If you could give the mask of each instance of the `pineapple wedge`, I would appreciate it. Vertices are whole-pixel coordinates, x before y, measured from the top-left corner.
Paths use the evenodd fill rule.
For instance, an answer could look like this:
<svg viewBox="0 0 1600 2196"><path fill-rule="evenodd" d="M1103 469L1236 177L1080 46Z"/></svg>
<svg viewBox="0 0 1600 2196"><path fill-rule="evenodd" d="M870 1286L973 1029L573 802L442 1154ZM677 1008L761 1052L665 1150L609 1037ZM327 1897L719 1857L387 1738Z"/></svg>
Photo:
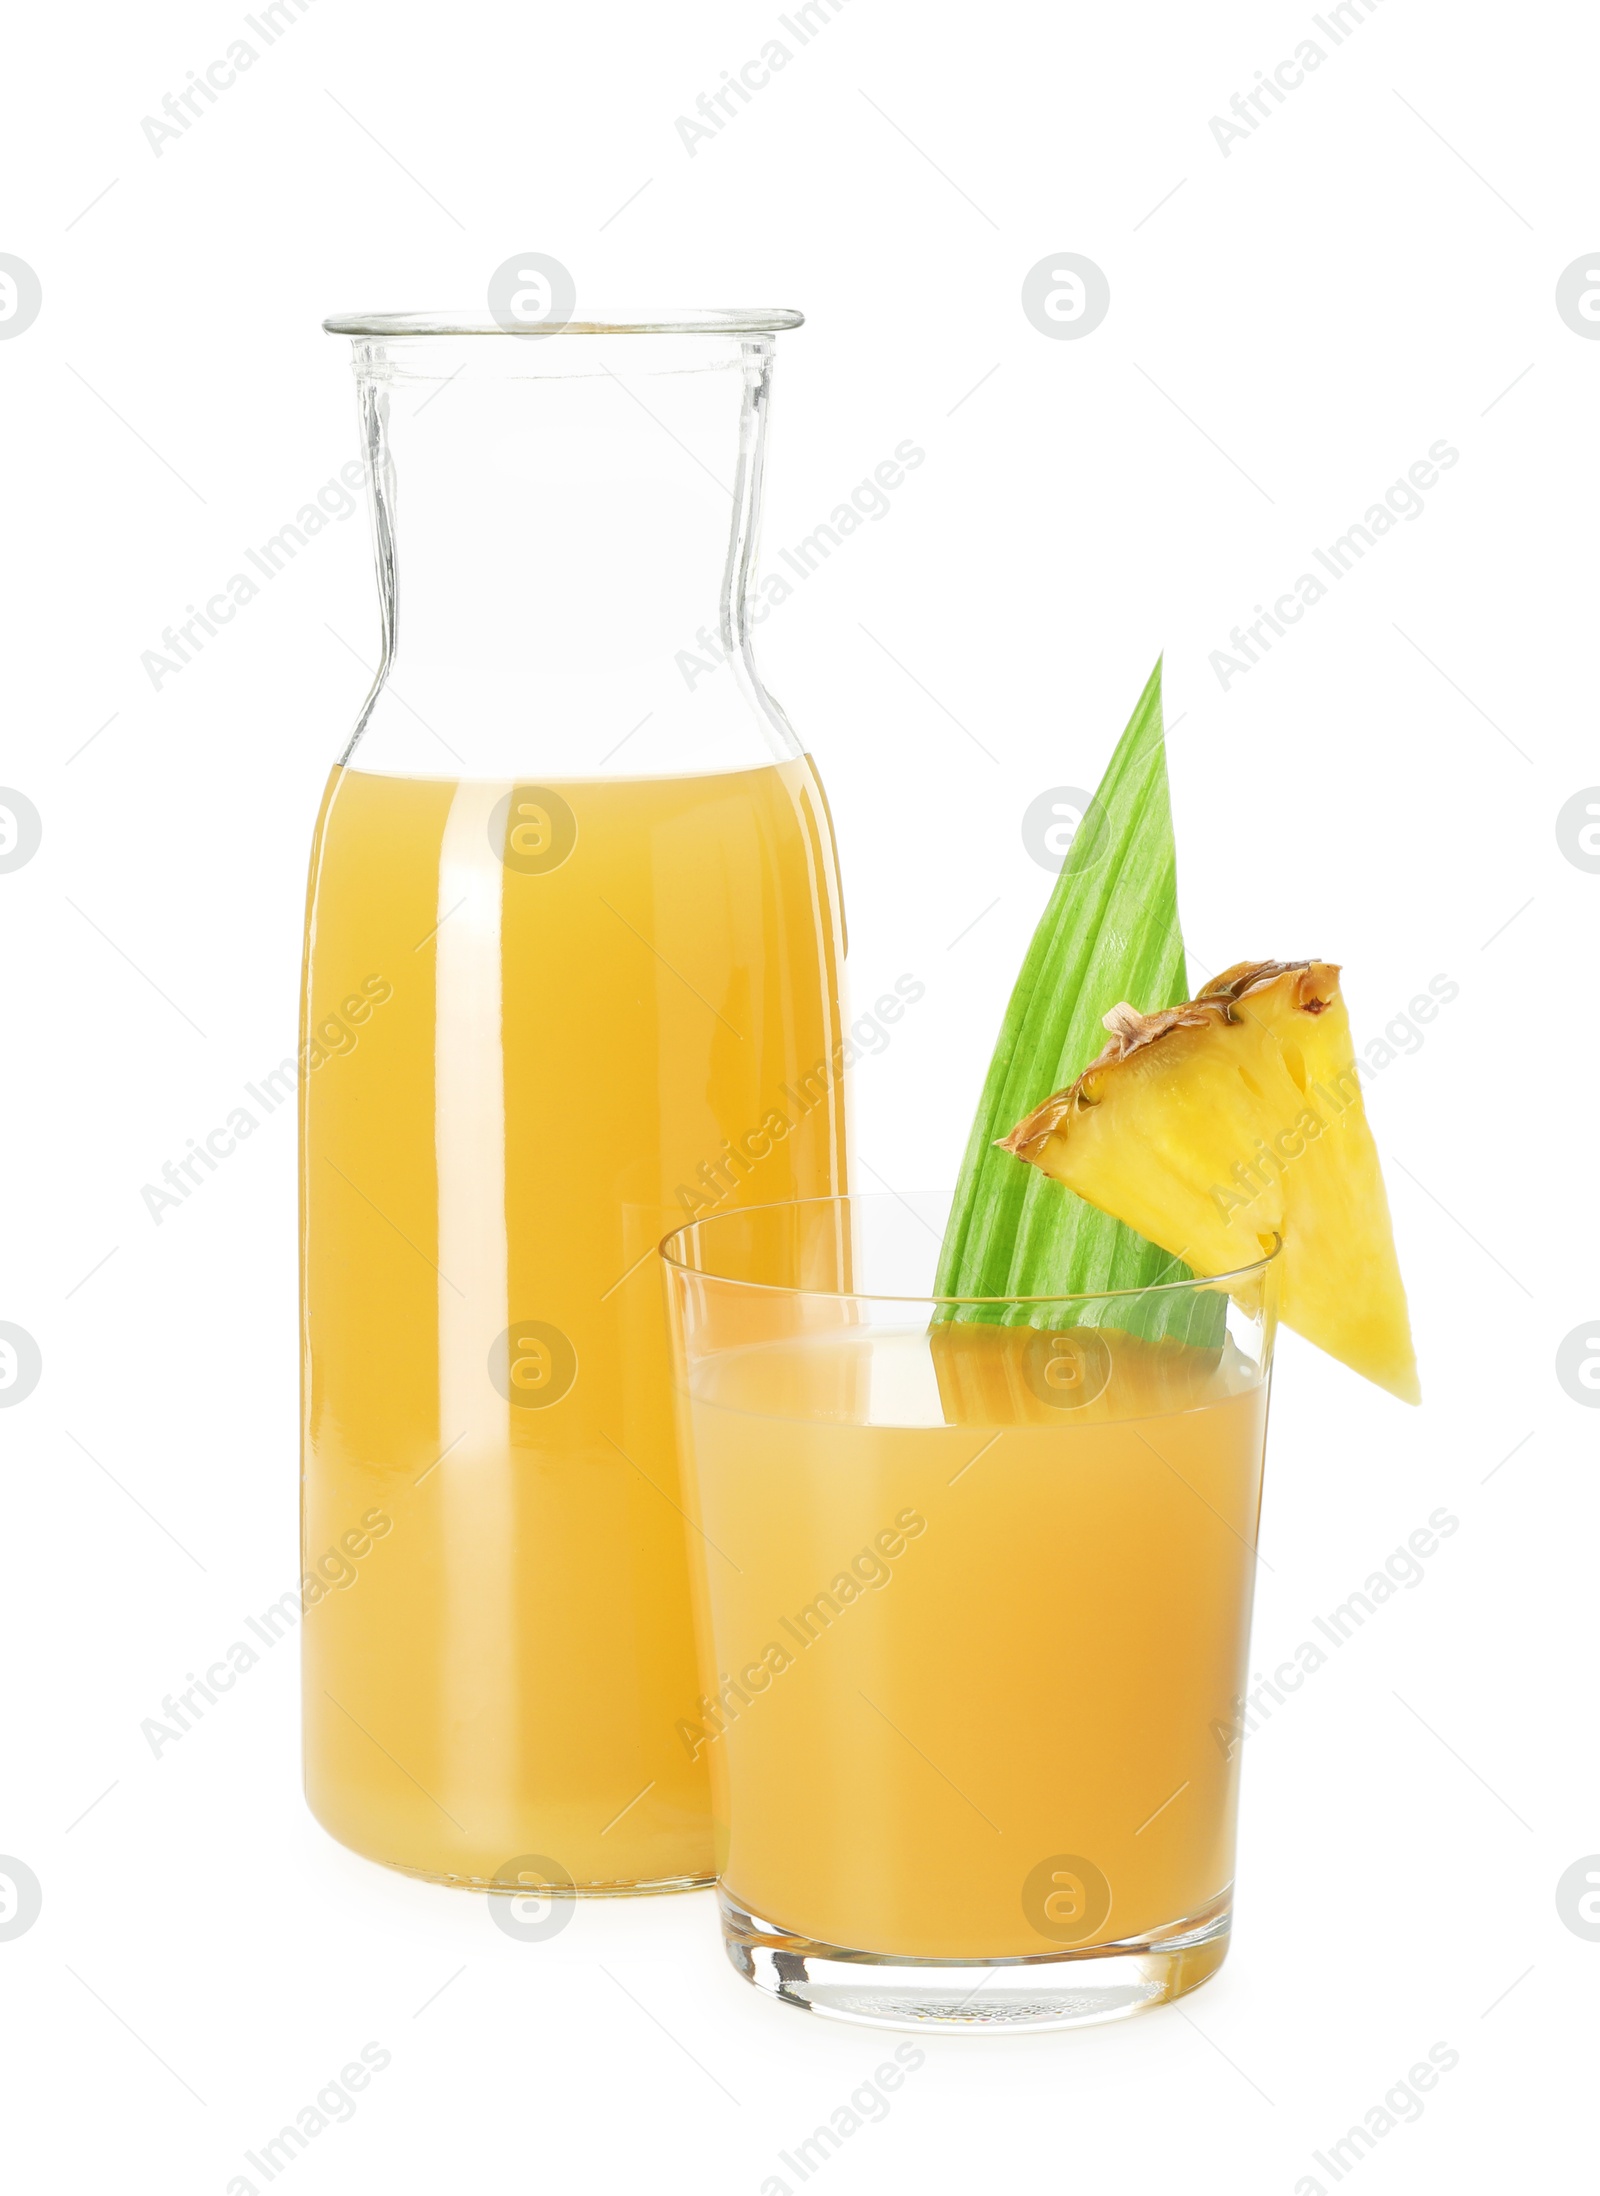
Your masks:
<svg viewBox="0 0 1600 2196"><path fill-rule="evenodd" d="M1239 963L1214 980L1192 1002L1146 1015L1120 1004L1103 1018L1112 1040L1070 1088L1049 1098L1001 1141L1002 1148L1049 1174L1204 1275L1222 1275L1251 1263L1281 1237L1280 1310L1286 1325L1406 1402L1421 1400L1409 1324L1380 1166L1365 1114L1337 966L1308 961Z"/></svg>

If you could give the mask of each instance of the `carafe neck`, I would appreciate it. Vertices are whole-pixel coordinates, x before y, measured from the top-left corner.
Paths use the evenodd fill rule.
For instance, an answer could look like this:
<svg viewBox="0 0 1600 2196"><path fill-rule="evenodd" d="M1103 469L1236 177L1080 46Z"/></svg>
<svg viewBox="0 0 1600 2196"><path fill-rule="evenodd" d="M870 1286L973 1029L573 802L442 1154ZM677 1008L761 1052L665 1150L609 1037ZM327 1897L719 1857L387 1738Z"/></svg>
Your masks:
<svg viewBox="0 0 1600 2196"><path fill-rule="evenodd" d="M675 774L753 766L802 752L780 708L764 690L751 647L763 457L774 348L770 336L562 334L358 337L355 360L382 618L382 662L343 759L364 771L488 778Z"/></svg>

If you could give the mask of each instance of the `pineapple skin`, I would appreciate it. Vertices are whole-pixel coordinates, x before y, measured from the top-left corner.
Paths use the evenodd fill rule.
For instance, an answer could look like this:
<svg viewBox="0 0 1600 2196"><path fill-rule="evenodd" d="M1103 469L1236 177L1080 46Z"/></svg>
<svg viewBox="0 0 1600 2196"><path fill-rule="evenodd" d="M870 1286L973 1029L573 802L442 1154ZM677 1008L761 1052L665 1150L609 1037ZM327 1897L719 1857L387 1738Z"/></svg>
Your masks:
<svg viewBox="0 0 1600 2196"><path fill-rule="evenodd" d="M1306 1338L1406 1402L1421 1401L1409 1320L1378 1155L1367 1121L1337 966L1322 961L1236 963L1191 1001L1147 1016L1121 1005L1105 1018L1112 1040L1070 1088L1051 1097L1003 1140L1003 1148L1048 1173L1209 1278L1251 1265L1279 1241L1279 1315Z"/></svg>

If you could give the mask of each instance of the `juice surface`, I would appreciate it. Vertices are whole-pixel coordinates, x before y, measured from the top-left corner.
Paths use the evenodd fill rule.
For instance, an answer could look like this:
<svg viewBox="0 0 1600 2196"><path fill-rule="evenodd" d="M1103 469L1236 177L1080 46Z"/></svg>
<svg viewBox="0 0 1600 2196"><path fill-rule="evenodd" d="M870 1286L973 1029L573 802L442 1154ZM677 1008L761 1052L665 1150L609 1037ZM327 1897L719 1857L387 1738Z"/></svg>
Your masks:
<svg viewBox="0 0 1600 2196"><path fill-rule="evenodd" d="M1083 1408L1061 1409L1029 1373L1040 1337L1026 1328L819 1333L732 1349L697 1366L689 1399L706 1600L720 1695L685 1710L685 1742L712 1765L724 1886L751 1915L792 1933L860 1951L953 1959L1040 1954L1138 1936L1199 1914L1231 1884L1237 1792L1232 1703L1245 1684L1266 1405L1265 1382L1238 1354L1148 1343L1106 1329L1111 1379Z"/></svg>
<svg viewBox="0 0 1600 2196"><path fill-rule="evenodd" d="M711 1874L707 1767L687 1755L673 1724L697 1690L662 1281L654 1245L688 1217L740 1203L826 1194L842 1186L837 883L826 808L810 763L800 761L720 775L519 784L390 777L336 768L326 793L310 873L302 1092L304 1699L307 1798L333 1835L390 1866L477 1882L532 1854L581 1885L621 1888Z"/></svg>

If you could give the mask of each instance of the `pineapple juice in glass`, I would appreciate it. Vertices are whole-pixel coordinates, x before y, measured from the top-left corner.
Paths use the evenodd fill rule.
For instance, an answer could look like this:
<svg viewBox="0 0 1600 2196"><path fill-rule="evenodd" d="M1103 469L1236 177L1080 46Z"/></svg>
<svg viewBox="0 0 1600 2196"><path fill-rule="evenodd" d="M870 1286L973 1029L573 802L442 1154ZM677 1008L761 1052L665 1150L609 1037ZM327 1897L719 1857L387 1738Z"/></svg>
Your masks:
<svg viewBox="0 0 1600 2196"><path fill-rule="evenodd" d="M1187 1992L1221 1965L1230 1922L1239 1757L1228 1739L1246 1676L1277 1277L1270 1255L1222 1278L1097 1297L970 1302L931 1293L942 1215L913 1199L834 1197L699 1220L666 1244L700 1590L701 1690L681 1710L683 1749L711 1765L725 1941L735 1966L762 1989L819 2013L876 2024L1055 2027L1114 2018Z"/></svg>
<svg viewBox="0 0 1600 2196"><path fill-rule="evenodd" d="M424 315L342 316L327 325L352 339L382 610L382 658L354 734L329 779L313 846L306 930L302 1112L304 1711L307 1798L331 1834L383 1863L451 1883L544 1882L559 1892L626 1892L701 1884L714 1868L707 1771L674 1730L696 1678L658 1241L687 1216L843 1187L843 1120L836 1080L842 923L831 826L814 766L756 672L750 644L763 443L775 334L800 316L758 310L567 325L549 334Z"/></svg>

